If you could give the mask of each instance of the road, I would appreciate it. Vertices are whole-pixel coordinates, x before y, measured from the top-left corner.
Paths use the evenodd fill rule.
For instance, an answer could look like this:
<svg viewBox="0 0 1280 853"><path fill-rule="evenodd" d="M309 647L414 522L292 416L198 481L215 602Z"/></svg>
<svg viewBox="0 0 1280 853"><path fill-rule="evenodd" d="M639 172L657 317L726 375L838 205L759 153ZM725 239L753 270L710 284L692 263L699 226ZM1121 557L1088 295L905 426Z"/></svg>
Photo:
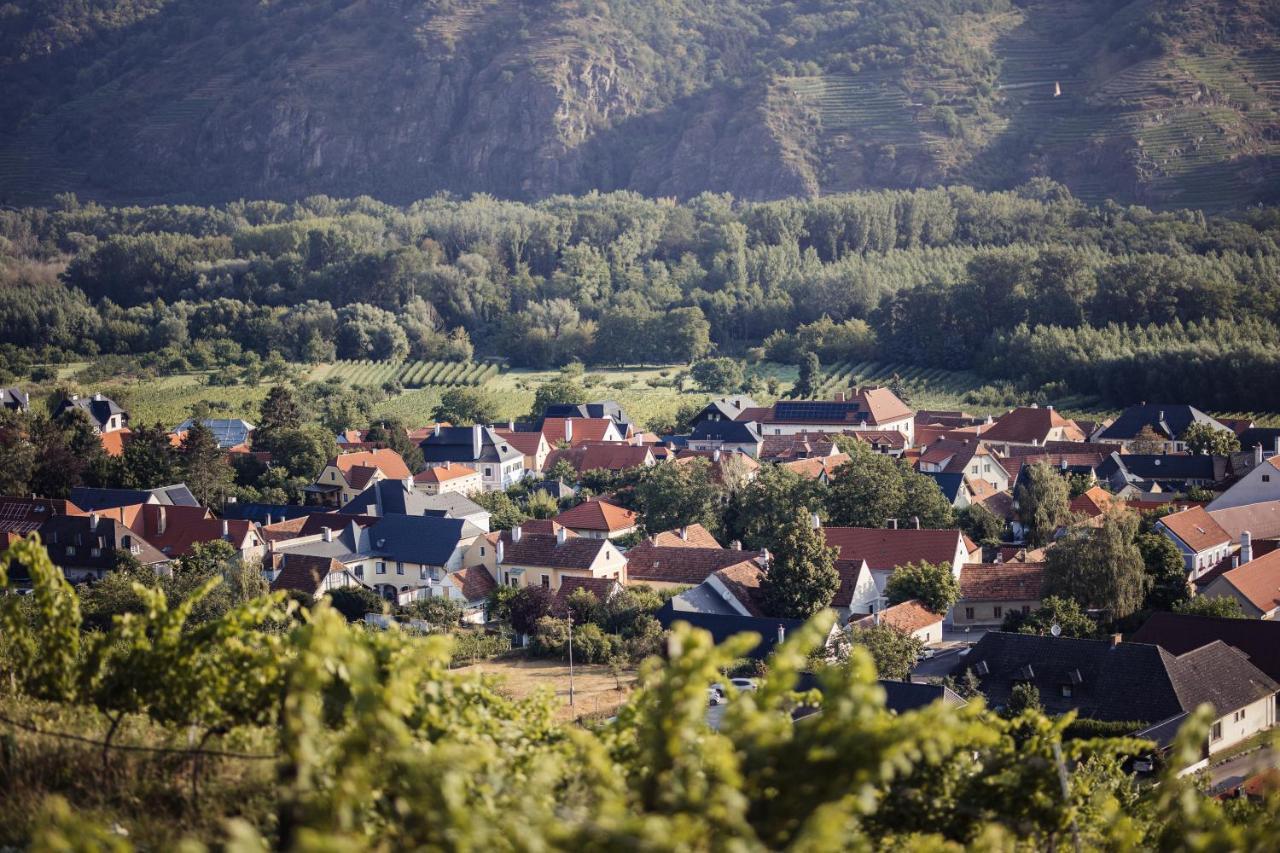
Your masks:
<svg viewBox="0 0 1280 853"><path fill-rule="evenodd" d="M1233 789L1260 771L1276 766L1279 758L1271 747L1267 746L1229 760L1220 765L1212 767L1208 770L1210 790L1217 793Z"/></svg>

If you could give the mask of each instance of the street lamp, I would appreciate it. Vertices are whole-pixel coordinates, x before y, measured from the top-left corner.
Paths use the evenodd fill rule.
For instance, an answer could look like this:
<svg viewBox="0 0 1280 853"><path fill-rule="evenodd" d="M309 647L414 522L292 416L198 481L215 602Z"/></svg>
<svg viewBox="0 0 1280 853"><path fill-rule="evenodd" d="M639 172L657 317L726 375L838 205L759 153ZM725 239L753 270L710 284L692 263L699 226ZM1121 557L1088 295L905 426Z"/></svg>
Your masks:
<svg viewBox="0 0 1280 853"><path fill-rule="evenodd" d="M569 670L569 698L571 709L575 709L574 675L573 660L573 647L572 643L573 625L573 615L571 609L568 616L569 635L568 644Z"/></svg>

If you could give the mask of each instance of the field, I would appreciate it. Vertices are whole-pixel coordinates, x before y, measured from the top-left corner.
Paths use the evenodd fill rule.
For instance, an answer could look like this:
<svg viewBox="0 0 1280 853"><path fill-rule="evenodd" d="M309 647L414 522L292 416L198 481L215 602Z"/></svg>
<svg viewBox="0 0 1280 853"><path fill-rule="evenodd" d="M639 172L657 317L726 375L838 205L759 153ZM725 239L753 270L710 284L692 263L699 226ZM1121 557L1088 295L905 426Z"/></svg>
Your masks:
<svg viewBox="0 0 1280 853"><path fill-rule="evenodd" d="M377 387L396 380L404 387L413 389L434 386L448 387L480 385L499 374L499 367L495 364L430 361L395 362L363 360L346 360L314 366L308 378L312 381L321 381L336 378L352 385Z"/></svg>
<svg viewBox="0 0 1280 853"><path fill-rule="evenodd" d="M574 667L574 707L569 706L569 669L567 664L559 661L535 659L508 659L485 661L456 671L460 673L476 672L498 676L501 680L502 688L517 698L529 697L540 691L553 694L558 719L569 720L582 716L610 715L624 702L634 685L636 674L630 670L624 671L617 679L604 665L578 665ZM623 687L619 691L619 679Z"/></svg>

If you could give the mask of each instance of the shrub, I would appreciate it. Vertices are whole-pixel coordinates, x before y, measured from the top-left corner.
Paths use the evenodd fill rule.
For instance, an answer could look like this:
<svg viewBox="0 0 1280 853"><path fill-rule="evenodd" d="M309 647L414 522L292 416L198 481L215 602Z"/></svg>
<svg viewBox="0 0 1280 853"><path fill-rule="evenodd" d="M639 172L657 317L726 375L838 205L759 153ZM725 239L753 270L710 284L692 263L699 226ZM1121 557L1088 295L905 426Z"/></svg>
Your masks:
<svg viewBox="0 0 1280 853"><path fill-rule="evenodd" d="M350 621L360 621L367 612L381 612L386 604L383 598L368 588L362 587L350 587L331 590L326 593L330 598L335 609Z"/></svg>
<svg viewBox="0 0 1280 853"><path fill-rule="evenodd" d="M426 621L433 626L449 626L456 625L462 616L462 608L458 603L442 596L431 596L433 597L417 600L400 609L401 615Z"/></svg>

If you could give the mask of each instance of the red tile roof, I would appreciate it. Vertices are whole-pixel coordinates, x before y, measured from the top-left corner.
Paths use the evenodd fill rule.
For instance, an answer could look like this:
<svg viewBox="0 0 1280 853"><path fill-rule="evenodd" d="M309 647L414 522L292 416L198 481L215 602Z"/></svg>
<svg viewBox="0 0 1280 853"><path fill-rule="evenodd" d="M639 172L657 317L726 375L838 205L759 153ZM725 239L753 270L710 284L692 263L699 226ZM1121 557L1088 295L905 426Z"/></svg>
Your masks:
<svg viewBox="0 0 1280 853"><path fill-rule="evenodd" d="M550 445L554 446L566 440L566 433L571 431L571 435L567 440L571 446L592 442L604 441L612 426L614 433L621 435L622 431L611 418L578 418L545 418L542 425L542 433ZM571 421L571 427L566 424Z"/></svg>
<svg viewBox="0 0 1280 853"><path fill-rule="evenodd" d="M638 526L638 514L602 499L592 499L567 510L556 517L555 521L568 528L612 533L628 530Z"/></svg>
<svg viewBox="0 0 1280 853"><path fill-rule="evenodd" d="M577 590L584 590L593 594L598 602L604 603L611 597L618 583L617 579L609 578L583 577L563 577L551 605L551 614L563 618L570 613L569 599Z"/></svg>
<svg viewBox="0 0 1280 853"><path fill-rule="evenodd" d="M851 622L855 627L864 628L877 624L888 625L908 634L912 634L918 631L939 623L943 620L943 616L928 609L918 599L910 599L876 613L867 615Z"/></svg>
<svg viewBox="0 0 1280 853"><path fill-rule="evenodd" d="M454 571L449 576L459 589L464 599L470 603L485 598L497 587L497 583L487 567L479 565Z"/></svg>
<svg viewBox="0 0 1280 853"><path fill-rule="evenodd" d="M701 584L714 572L736 565L749 562L753 564L758 554L722 548L668 547L654 545L647 540L627 551L628 580L633 583L656 582L693 585Z"/></svg>
<svg viewBox="0 0 1280 853"><path fill-rule="evenodd" d="M951 566L958 546L963 543L962 534L956 530L856 528L851 527L824 527L823 531L827 544L837 548L841 560L866 560L870 569L892 569L909 563L923 561Z"/></svg>
<svg viewBox="0 0 1280 853"><path fill-rule="evenodd" d="M38 529L41 524L50 517L56 515L88 515L69 500L6 496L0 498L0 532L24 535Z"/></svg>
<svg viewBox="0 0 1280 853"><path fill-rule="evenodd" d="M526 456L535 457L538 453L544 440L544 434L540 432L533 432L519 431L506 428L496 428L495 433L512 447ZM547 439L549 451L551 442Z"/></svg>
<svg viewBox="0 0 1280 853"><path fill-rule="evenodd" d="M1008 412L982 431L982 438L987 441L1001 441L1027 444L1044 442L1052 430L1062 428L1066 440L1083 441L1086 437L1074 421L1064 418L1051 408L1027 407L1018 407Z"/></svg>
<svg viewBox="0 0 1280 853"><path fill-rule="evenodd" d="M1280 536L1280 499L1247 505L1214 510L1208 513L1233 541L1237 541L1243 531L1249 531L1255 539L1264 539ZM1279 456L1272 460L1280 460Z"/></svg>
<svg viewBox="0 0 1280 853"><path fill-rule="evenodd" d="M462 478L475 476L479 473L474 468L458 463L446 463L446 464L428 468L414 475L413 479L415 483L428 484L438 484Z"/></svg>
<svg viewBox="0 0 1280 853"><path fill-rule="evenodd" d="M720 548L720 544L708 530L700 524L695 523L683 528L659 533L650 538L652 544L665 547Z"/></svg>
<svg viewBox="0 0 1280 853"><path fill-rule="evenodd" d="M645 465L654 458L649 446L638 446L610 443L553 450L548 455L544 464L544 470L551 470L560 459L566 460L576 471L606 470L617 471Z"/></svg>
<svg viewBox="0 0 1280 853"><path fill-rule="evenodd" d="M1115 496L1108 492L1100 486L1094 486L1070 501L1070 509L1073 513L1082 514L1090 518L1101 516L1114 504L1118 502Z"/></svg>
<svg viewBox="0 0 1280 853"><path fill-rule="evenodd" d="M100 434L100 441L106 454L113 457L122 456L125 445L132 439L132 431L126 427L122 429Z"/></svg>
<svg viewBox="0 0 1280 853"><path fill-rule="evenodd" d="M503 531L500 538L504 549L504 565L583 569L590 568L602 550L612 547L607 540L579 537L568 531L565 542L559 543L557 535L535 534L525 533L522 524L520 542L514 542L511 531ZM624 565L619 560L619 569Z"/></svg>
<svg viewBox="0 0 1280 853"><path fill-rule="evenodd" d="M336 467L345 475L353 487L360 488L367 484L371 471L364 474L366 478L363 484L352 483L352 470L358 468L367 468L380 470L388 479L405 479L412 475L402 457L393 450L385 448L374 449L341 454L329 460L328 464Z"/></svg>
<svg viewBox="0 0 1280 853"><path fill-rule="evenodd" d="M1230 542L1231 538L1228 534L1209 514L1203 507L1194 507L1162 517L1159 522L1195 552L1203 551Z"/></svg>
<svg viewBox="0 0 1280 853"><path fill-rule="evenodd" d="M176 558L187 554L194 545L216 541L223 539L223 524L227 529L227 541L237 548L243 547L256 526L252 521L231 519L223 520L216 519L205 507L147 505L142 505L141 512L131 528L168 556ZM161 533L162 522L164 529Z"/></svg>
<svg viewBox="0 0 1280 853"><path fill-rule="evenodd" d="M968 564L962 567L960 577L961 599L967 601L1026 601L1041 599L1044 582L1045 568L1043 563L1015 563L990 563Z"/></svg>
<svg viewBox="0 0 1280 853"><path fill-rule="evenodd" d="M750 561L736 564L714 572L714 576L747 610L749 615L759 617L766 616L762 604L760 586L764 573L757 563Z"/></svg>
<svg viewBox="0 0 1280 853"><path fill-rule="evenodd" d="M849 454L839 453L825 458L815 458L803 459L782 463L781 467L794 472L808 479L819 479L825 474L829 479L838 468L850 460Z"/></svg>
<svg viewBox="0 0 1280 853"><path fill-rule="evenodd" d="M273 562L280 572L271 584L271 590L298 590L313 595L318 594L325 578L330 573L343 571L344 567L340 562L332 558L297 554L277 554L273 554Z"/></svg>
<svg viewBox="0 0 1280 853"><path fill-rule="evenodd" d="M1264 556L1253 560L1223 573L1221 579L1229 584L1264 614L1280 607L1280 551L1275 551Z"/></svg>

